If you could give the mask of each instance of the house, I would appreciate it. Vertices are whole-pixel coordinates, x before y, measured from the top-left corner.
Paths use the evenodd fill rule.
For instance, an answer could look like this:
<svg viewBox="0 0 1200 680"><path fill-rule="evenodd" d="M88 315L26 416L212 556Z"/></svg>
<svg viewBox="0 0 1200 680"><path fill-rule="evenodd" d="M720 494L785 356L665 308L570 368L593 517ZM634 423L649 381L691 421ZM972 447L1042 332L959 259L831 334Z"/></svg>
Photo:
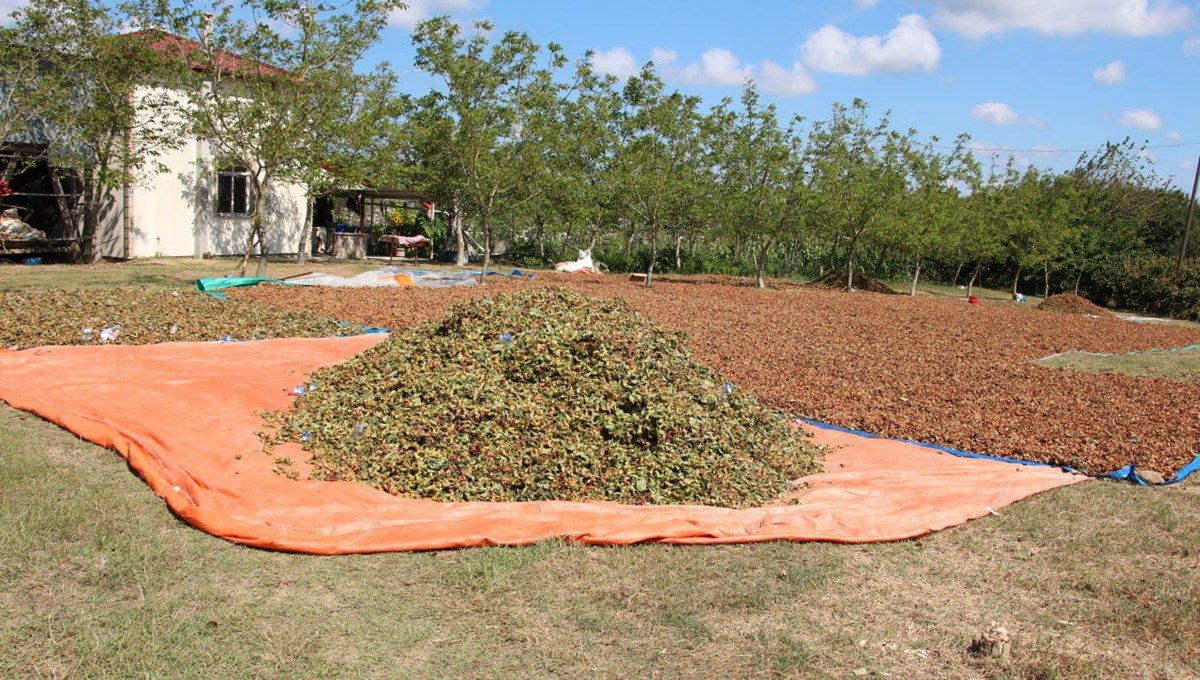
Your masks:
<svg viewBox="0 0 1200 680"><path fill-rule="evenodd" d="M256 197L248 168L221 163L207 140L185 135L177 145L161 150L152 167L133 173L137 179L112 198L118 219L103 220L97 227L100 254L105 257L125 259L164 256L238 255L245 251ZM267 247L270 254L296 253L306 216L307 195L303 185L276 183L266 202ZM143 31L129 36L148 40L149 47L176 58L184 58L203 47L197 42L159 31ZM252 69L256 74L269 77L287 74L282 70L263 65L248 68L240 56L222 52L216 56L219 67L233 73ZM173 96L182 105L186 105L185 93L158 86L145 86L136 96L146 99ZM190 59L193 70L203 72L205 67Z"/></svg>

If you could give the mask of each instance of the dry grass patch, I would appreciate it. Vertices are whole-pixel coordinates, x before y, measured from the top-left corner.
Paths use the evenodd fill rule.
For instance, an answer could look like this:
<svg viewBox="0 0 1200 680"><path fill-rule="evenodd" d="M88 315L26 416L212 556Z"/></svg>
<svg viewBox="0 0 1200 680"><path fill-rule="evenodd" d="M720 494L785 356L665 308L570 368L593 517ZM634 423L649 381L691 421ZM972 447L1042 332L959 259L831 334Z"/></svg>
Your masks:
<svg viewBox="0 0 1200 680"><path fill-rule="evenodd" d="M1089 373L1104 374L1114 373L1135 376L1149 377L1182 382L1200 382L1200 346L1175 350L1140 352L1128 354L1099 354L1073 351L1041 359L1036 362L1039 366L1076 370Z"/></svg>
<svg viewBox="0 0 1200 680"><path fill-rule="evenodd" d="M647 546L592 548L549 542L527 547L328 558L245 549L193 530L179 522L119 458L31 416L0 407L0 605L1 677L415 677L419 678L846 677L864 668L870 677L941 678L1191 678L1200 672L1200 585L1193 579L1200 548L1200 487L1190 484L1161 490L1091 482L1042 494L988 518L917 541L867 546L780 543L703 547ZM977 659L966 653L971 640L995 621L1015 636L1012 661Z"/></svg>

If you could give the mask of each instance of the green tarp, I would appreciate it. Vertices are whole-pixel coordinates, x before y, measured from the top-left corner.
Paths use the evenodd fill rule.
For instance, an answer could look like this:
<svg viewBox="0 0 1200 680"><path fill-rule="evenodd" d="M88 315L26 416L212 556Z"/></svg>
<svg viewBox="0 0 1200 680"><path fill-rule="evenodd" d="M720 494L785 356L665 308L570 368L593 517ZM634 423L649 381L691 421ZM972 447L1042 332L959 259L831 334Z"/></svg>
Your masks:
<svg viewBox="0 0 1200 680"><path fill-rule="evenodd" d="M282 283L278 279L263 277L209 277L207 278L199 278L196 282L196 289L202 292L218 290L226 288L250 286L258 285L260 283Z"/></svg>
<svg viewBox="0 0 1200 680"><path fill-rule="evenodd" d="M196 290L223 299L225 296L216 291L227 288L253 286L263 283L284 283L277 279L262 277L209 277L196 279Z"/></svg>

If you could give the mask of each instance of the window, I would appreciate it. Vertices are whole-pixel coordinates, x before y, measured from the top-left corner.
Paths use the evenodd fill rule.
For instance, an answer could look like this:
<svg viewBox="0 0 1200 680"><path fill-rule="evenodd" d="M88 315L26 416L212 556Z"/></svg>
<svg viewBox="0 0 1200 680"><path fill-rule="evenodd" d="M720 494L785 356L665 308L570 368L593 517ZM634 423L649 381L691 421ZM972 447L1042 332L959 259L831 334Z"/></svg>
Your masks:
<svg viewBox="0 0 1200 680"><path fill-rule="evenodd" d="M245 168L238 166L231 166L220 169L217 174L217 214L226 215L248 215L253 211L254 199L252 193L249 173Z"/></svg>

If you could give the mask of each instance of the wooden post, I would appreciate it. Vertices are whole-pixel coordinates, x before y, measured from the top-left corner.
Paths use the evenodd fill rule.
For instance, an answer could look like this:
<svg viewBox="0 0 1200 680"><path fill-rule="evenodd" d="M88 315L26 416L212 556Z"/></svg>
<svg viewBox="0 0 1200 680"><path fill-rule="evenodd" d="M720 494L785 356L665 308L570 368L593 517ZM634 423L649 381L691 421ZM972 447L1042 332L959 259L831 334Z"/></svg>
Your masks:
<svg viewBox="0 0 1200 680"><path fill-rule="evenodd" d="M1200 158L1198 158L1196 172L1192 190L1186 214L1185 229L1177 262L1176 272L1181 271L1187 256L1191 228L1193 221L1198 187L1200 187Z"/></svg>

